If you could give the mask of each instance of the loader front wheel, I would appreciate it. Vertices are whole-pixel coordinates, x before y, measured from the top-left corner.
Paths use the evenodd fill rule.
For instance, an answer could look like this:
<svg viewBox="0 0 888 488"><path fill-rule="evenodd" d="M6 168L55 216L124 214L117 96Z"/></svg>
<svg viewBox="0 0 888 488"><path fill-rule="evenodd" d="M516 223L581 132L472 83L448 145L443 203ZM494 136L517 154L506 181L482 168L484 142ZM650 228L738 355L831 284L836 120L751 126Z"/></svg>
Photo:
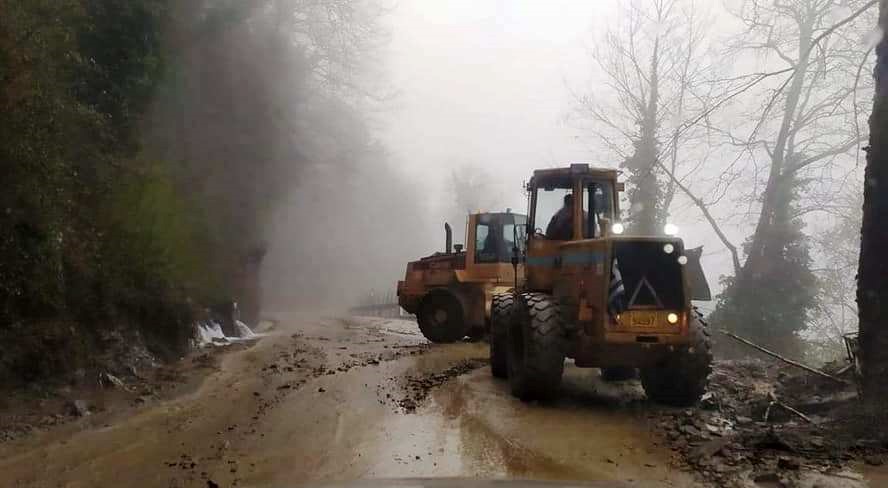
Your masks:
<svg viewBox="0 0 888 488"><path fill-rule="evenodd" d="M661 403L673 406L689 406L695 404L701 397L705 391L711 369L712 358L710 338L708 328L695 308L690 318L689 331L692 340L689 349L670 354L662 363L641 370L641 381L648 398Z"/></svg>
<svg viewBox="0 0 888 488"><path fill-rule="evenodd" d="M558 302L551 296L540 293L525 293L520 295L514 305L514 313L508 329L508 374L512 394L525 401L550 399L557 394L562 379L565 355L565 331Z"/></svg>
<svg viewBox="0 0 888 488"><path fill-rule="evenodd" d="M417 318L420 330L427 339L436 343L450 343L460 340L466 336L468 329L461 304L454 296L446 292L434 292L429 294L423 299Z"/></svg>
<svg viewBox="0 0 888 488"><path fill-rule="evenodd" d="M497 378L506 378L508 374L508 330L512 317L514 302L514 295L510 293L495 294L492 300L491 309L490 350L490 365L492 375Z"/></svg>

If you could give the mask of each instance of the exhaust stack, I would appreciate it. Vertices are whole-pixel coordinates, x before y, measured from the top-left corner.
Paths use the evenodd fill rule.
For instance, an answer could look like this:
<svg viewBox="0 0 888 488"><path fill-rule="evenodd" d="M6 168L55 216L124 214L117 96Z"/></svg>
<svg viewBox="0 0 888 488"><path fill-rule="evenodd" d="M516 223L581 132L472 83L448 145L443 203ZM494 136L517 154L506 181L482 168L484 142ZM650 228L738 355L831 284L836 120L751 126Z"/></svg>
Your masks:
<svg viewBox="0 0 888 488"><path fill-rule="evenodd" d="M445 228L446 241L445 242L445 254L452 254L452 229L449 223L445 222L444 226Z"/></svg>

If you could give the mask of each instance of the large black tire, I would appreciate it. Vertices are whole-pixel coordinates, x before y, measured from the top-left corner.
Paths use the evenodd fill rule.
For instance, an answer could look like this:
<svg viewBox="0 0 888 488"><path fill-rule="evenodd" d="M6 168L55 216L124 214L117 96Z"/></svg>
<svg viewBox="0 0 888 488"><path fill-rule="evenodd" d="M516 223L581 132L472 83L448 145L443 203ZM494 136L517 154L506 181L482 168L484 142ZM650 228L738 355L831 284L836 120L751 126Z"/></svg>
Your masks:
<svg viewBox="0 0 888 488"><path fill-rule="evenodd" d="M490 356L490 365L492 375L497 378L506 378L508 374L508 329L511 322L514 303L514 293L503 293L494 295L491 306Z"/></svg>
<svg viewBox="0 0 888 488"><path fill-rule="evenodd" d="M525 401L550 399L556 395L560 386L563 372L565 355L565 331L558 303L551 296L540 293L522 293L515 302L513 317L508 330L508 374L512 394Z"/></svg>
<svg viewBox="0 0 888 488"><path fill-rule="evenodd" d="M461 304L454 296L446 292L432 292L423 299L417 318L420 330L427 339L436 343L450 343L461 340L466 336L468 329Z"/></svg>
<svg viewBox="0 0 888 488"><path fill-rule="evenodd" d="M663 404L674 406L689 406L695 404L705 392L711 370L712 356L709 330L701 315L695 308L690 316L689 331L692 339L690 349L671 354L660 364L641 370L641 381L648 398Z"/></svg>
<svg viewBox="0 0 888 488"><path fill-rule="evenodd" d="M635 379L638 377L638 373L635 368L627 367L604 367L600 369L602 380L606 382L612 382L625 381Z"/></svg>

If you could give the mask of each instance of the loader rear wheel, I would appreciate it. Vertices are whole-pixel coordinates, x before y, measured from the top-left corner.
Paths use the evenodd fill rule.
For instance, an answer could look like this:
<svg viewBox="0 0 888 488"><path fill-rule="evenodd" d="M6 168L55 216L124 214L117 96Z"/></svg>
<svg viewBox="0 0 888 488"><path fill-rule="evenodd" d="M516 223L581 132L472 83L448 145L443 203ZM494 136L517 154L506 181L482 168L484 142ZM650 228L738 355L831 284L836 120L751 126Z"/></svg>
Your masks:
<svg viewBox="0 0 888 488"><path fill-rule="evenodd" d="M636 368L626 367L604 367L600 369L602 380L606 382L614 382L631 380L637 378L638 374Z"/></svg>
<svg viewBox="0 0 888 488"><path fill-rule="evenodd" d="M460 340L467 335L468 329L461 304L453 295L445 292L431 293L423 299L417 318L420 330L427 339L436 343L450 343Z"/></svg>
<svg viewBox="0 0 888 488"><path fill-rule="evenodd" d="M514 303L514 296L511 292L494 295L491 306L490 356L491 374L497 378L506 378L508 374L508 327L511 322Z"/></svg>
<svg viewBox="0 0 888 488"><path fill-rule="evenodd" d="M514 313L508 329L508 374L512 394L525 401L550 399L555 396L559 389L563 373L565 354L565 332L559 305L552 296L540 293L525 293L520 295L514 305Z"/></svg>
<svg viewBox="0 0 888 488"><path fill-rule="evenodd" d="M694 308L689 321L689 333L692 339L689 349L670 354L661 364L641 369L641 381L647 396L657 402L674 406L690 406L698 401L705 391L711 369L712 358L710 337L707 325L703 320L700 313Z"/></svg>

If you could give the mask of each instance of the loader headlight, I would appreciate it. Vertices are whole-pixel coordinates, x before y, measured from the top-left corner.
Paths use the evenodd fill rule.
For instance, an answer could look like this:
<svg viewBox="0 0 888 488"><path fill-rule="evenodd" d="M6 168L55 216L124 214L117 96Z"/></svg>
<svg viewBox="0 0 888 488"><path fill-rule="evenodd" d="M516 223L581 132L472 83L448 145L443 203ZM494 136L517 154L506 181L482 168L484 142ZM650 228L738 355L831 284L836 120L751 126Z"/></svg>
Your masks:
<svg viewBox="0 0 888 488"><path fill-rule="evenodd" d="M663 228L664 234L672 236L677 235L679 231L679 229L677 225L671 223L667 223Z"/></svg>
<svg viewBox="0 0 888 488"><path fill-rule="evenodd" d="M675 313L669 313L666 318L668 323L673 324L679 323L678 322L679 318L677 314Z"/></svg>
<svg viewBox="0 0 888 488"><path fill-rule="evenodd" d="M612 233L617 235L622 234L625 230L625 229L622 223L618 222L617 222L611 225L611 231Z"/></svg>

